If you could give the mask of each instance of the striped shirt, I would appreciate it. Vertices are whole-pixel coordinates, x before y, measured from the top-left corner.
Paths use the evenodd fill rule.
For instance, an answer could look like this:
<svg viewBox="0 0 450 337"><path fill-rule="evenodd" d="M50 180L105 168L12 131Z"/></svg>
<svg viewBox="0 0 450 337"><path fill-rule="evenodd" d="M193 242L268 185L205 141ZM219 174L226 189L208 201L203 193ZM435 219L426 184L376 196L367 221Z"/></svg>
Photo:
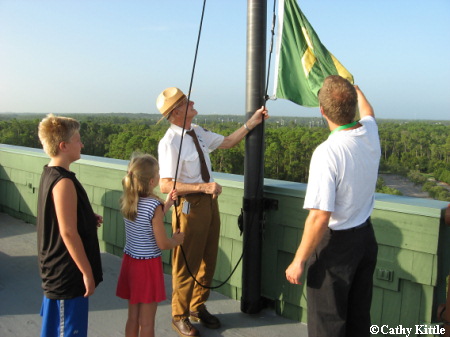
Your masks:
<svg viewBox="0 0 450 337"><path fill-rule="evenodd" d="M124 253L136 259L144 259L155 258L161 255L161 250L157 245L155 236L153 230L152 220L157 207L162 204L160 201L150 197L145 198L140 198L138 202L137 211L137 215L135 221L124 218L125 225L126 241L124 249Z"/></svg>

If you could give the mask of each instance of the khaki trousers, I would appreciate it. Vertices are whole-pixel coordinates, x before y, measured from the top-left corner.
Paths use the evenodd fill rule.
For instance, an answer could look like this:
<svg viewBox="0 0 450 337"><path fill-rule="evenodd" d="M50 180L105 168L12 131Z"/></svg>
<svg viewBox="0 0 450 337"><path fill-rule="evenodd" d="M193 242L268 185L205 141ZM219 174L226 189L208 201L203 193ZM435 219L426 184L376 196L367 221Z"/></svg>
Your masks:
<svg viewBox="0 0 450 337"><path fill-rule="evenodd" d="M185 238L182 246L184 251L189 269L199 282L204 285L210 286L214 274L218 249L220 226L220 217L217 198L213 199L212 195L197 193L184 196L180 200L180 204L173 213L172 218L172 226L175 231L178 225L181 232L185 232ZM195 282L189 274L183 254L180 245L173 250L172 267L172 284L173 288L172 301L172 315L176 320L190 316L190 311L196 311L201 304L205 303L209 296L210 290L202 287ZM190 204L189 214L183 213L183 208L186 201Z"/></svg>

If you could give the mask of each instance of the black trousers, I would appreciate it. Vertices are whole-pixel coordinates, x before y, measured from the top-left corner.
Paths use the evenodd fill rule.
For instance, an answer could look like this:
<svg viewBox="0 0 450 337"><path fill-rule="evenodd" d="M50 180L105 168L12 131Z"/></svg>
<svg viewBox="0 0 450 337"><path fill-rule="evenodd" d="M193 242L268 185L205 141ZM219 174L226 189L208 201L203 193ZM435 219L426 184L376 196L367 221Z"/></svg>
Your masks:
<svg viewBox="0 0 450 337"><path fill-rule="evenodd" d="M372 297L373 275L376 263L378 248L373 229L369 219L360 227L352 230L336 231L328 229L323 239L308 262L307 286L308 332L308 337L359 337L370 336L370 310Z"/></svg>

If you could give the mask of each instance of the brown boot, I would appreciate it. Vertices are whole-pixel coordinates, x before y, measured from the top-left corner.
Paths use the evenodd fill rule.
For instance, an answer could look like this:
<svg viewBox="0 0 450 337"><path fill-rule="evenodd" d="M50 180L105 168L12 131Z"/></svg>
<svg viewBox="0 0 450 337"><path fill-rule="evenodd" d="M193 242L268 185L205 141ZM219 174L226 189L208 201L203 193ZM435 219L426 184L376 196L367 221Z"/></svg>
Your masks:
<svg viewBox="0 0 450 337"><path fill-rule="evenodd" d="M190 319L194 322L200 322L206 327L210 329L218 329L221 325L220 320L215 316L214 316L207 311L206 306L203 304L199 306L198 311L195 312L191 311L190 314Z"/></svg>
<svg viewBox="0 0 450 337"><path fill-rule="evenodd" d="M200 336L200 334L198 330L192 325L188 318L182 318L179 320L172 319L172 326L175 331L182 337L187 336Z"/></svg>

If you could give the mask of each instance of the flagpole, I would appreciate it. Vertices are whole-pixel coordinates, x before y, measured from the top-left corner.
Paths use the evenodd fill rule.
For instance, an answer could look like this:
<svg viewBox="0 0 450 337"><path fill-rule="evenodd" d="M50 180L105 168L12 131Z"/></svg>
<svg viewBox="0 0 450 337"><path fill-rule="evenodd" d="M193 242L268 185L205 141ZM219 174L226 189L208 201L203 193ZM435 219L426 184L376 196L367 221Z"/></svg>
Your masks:
<svg viewBox="0 0 450 337"><path fill-rule="evenodd" d="M264 139L264 123L262 123L246 136L244 167L244 185L243 218L244 223L243 238L244 246L242 274L242 288L241 311L249 314L258 313L262 309L261 290L261 262L263 199L264 161L263 149ZM246 78L246 118L249 119L258 108L264 105L266 54L266 30L267 0L248 0L247 23L247 55Z"/></svg>

